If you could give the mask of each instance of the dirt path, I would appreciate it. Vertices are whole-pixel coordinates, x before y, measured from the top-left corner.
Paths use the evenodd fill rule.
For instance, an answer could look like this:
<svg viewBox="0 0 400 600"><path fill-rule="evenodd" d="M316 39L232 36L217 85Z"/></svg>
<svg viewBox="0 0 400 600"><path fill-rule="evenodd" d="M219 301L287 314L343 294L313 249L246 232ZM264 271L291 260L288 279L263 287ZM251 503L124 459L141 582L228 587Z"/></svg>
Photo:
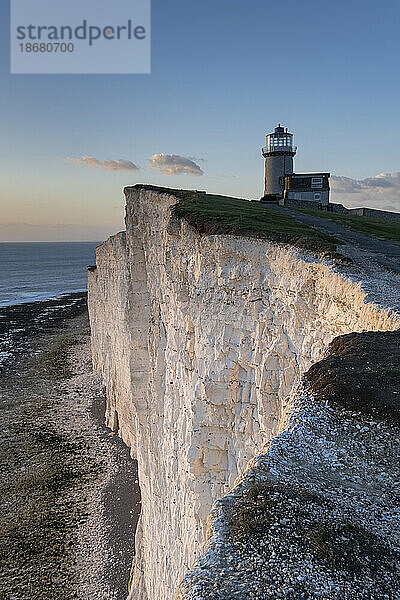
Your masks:
<svg viewBox="0 0 400 600"><path fill-rule="evenodd" d="M0 599L5 600L67 600L71 598L85 600L122 600L126 597L131 558L134 551L134 535L140 503L136 466L121 440L103 426L104 395L100 379L91 370L90 343L87 313L85 312L56 329L31 339L29 352L25 352L12 363L12 368L0 378L1 462L0 497L1 505L0 528L0 549L2 577L0 584Z"/></svg>
<svg viewBox="0 0 400 600"><path fill-rule="evenodd" d="M379 262L382 267L386 267L393 268L400 273L400 245L391 242L387 240L376 239L345 227L331 219L312 215L283 207L272 205L268 207L288 215L303 223L335 237L347 244L356 247L363 252L374 256L375 260Z"/></svg>

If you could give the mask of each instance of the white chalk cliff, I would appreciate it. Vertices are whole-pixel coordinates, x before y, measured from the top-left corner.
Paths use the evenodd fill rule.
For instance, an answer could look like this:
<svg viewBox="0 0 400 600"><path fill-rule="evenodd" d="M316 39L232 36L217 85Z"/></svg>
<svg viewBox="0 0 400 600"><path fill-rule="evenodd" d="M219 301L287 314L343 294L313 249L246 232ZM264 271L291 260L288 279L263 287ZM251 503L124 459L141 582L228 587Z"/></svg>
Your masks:
<svg viewBox="0 0 400 600"><path fill-rule="evenodd" d="M300 250L259 239L228 235L200 235L183 219L171 218L171 208L178 199L170 192L134 187L126 189L126 231L110 238L97 249L97 268L89 273L89 303L94 367L102 372L107 392L107 424L117 430L138 462L142 507L136 539L136 552L130 598L138 600L173 600L176 594L183 598L210 598L199 585L199 564L208 569L213 559L205 554L207 519L216 500L227 495L258 455L265 454L267 444L283 431L283 435L300 420L304 406L293 411L301 375L324 356L333 338L352 332L397 330L400 326L399 315L385 308L385 303L369 302L366 289L345 270ZM195 576L186 578L183 588L180 583L196 564ZM214 529L214 548L219 534Z"/></svg>

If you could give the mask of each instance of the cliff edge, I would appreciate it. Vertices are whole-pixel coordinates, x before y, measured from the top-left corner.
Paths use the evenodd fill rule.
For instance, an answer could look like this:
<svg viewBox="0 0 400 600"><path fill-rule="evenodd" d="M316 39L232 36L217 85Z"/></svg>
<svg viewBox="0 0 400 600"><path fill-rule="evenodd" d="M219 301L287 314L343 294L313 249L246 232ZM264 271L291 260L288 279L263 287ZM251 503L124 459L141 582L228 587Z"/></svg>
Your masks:
<svg viewBox="0 0 400 600"><path fill-rule="evenodd" d="M142 503L130 597L142 600L182 598L195 600L239 598L397 598L399 515L393 503L398 483L399 439L396 418L398 383L396 362L374 374L384 377L386 390L375 403L374 396L382 386L375 384L358 400L340 403L341 388L322 375L315 364L335 359L326 352L335 338L348 334L371 335L362 332L396 332L400 326L398 309L399 273L380 265L379 259L347 244L337 247L337 240L264 207L224 197L144 186L126 187L126 232L115 235L97 249L97 268L89 271L89 302L94 367L102 372L107 391L106 422L123 437L138 461ZM329 362L324 366L339 374L340 368ZM392 337L392 347L396 350L399 337Z"/></svg>

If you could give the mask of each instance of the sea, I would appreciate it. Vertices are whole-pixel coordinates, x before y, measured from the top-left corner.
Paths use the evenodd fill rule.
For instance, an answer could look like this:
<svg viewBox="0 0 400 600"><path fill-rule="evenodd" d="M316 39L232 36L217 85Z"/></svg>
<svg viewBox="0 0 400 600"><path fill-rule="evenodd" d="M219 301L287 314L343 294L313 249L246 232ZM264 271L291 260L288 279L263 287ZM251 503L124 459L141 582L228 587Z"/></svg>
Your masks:
<svg viewBox="0 0 400 600"><path fill-rule="evenodd" d="M63 322L86 309L87 274L87 266L95 264L95 249L99 242L9 243L0 243L0 377L4 370L14 368L14 361L33 352L32 340L38 335L48 334L49 330L61 326Z"/></svg>
<svg viewBox="0 0 400 600"><path fill-rule="evenodd" d="M34 243L26 242L16 243L2 242L0 246L0 307L53 299L67 293L83 291L87 290L87 266L95 263L95 249L101 242L38 242Z"/></svg>

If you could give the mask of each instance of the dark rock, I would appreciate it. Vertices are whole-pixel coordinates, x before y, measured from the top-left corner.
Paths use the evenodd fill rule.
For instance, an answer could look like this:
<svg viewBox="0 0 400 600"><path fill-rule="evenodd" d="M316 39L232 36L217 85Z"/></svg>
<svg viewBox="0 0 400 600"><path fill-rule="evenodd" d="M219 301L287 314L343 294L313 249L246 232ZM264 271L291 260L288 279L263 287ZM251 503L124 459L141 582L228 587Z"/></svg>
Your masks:
<svg viewBox="0 0 400 600"><path fill-rule="evenodd" d="M400 329L399 331L354 333L337 337L331 344L329 355L323 360L313 365L305 375L306 379L311 382L311 391L319 398L329 402L338 404L346 409L359 412L400 424Z"/></svg>

